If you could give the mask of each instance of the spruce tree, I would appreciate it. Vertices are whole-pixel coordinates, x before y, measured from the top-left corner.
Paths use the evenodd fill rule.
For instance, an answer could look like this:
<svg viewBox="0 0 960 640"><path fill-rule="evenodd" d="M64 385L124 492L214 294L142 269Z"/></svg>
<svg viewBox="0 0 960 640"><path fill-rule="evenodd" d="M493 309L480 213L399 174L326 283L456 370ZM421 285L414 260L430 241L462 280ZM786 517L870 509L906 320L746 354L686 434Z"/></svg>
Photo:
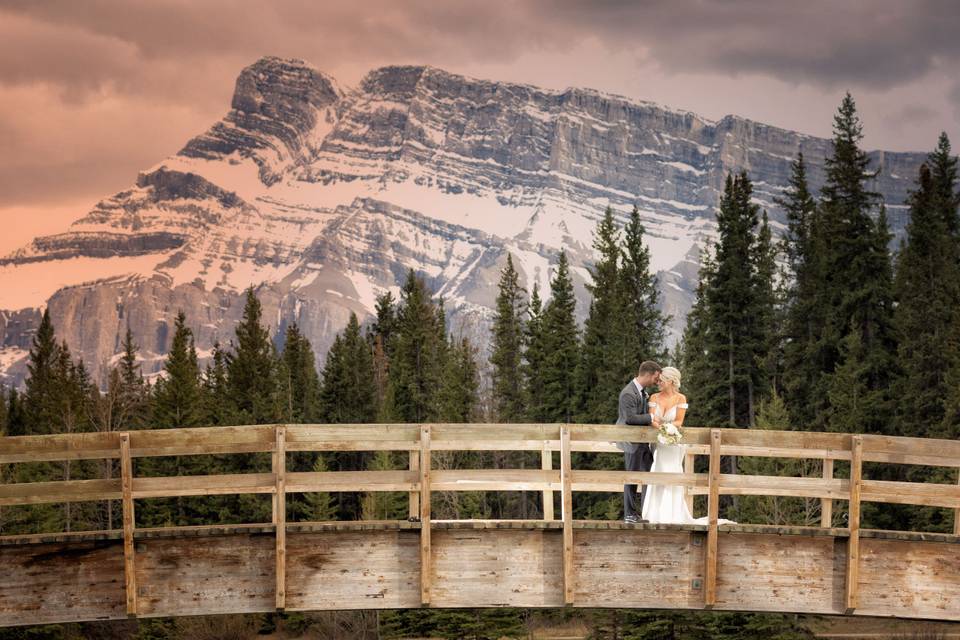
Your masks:
<svg viewBox="0 0 960 640"><path fill-rule="evenodd" d="M276 382L274 353L268 331L261 323L263 309L251 286L247 291L242 319L235 329L236 341L231 352L226 356L227 385L236 421L240 424L270 423L276 418L274 405Z"/></svg>
<svg viewBox="0 0 960 640"><path fill-rule="evenodd" d="M575 298L566 255L562 250L558 259L557 268L551 283L551 297L544 310L541 329L543 337L544 361L541 375L543 387L542 412L546 422L572 422L576 406L576 379L580 348L579 333L575 318Z"/></svg>
<svg viewBox="0 0 960 640"><path fill-rule="evenodd" d="M202 380L203 404L203 425L227 425L231 416L228 384L227 383L227 355L219 342L214 342L211 360L206 366Z"/></svg>
<svg viewBox="0 0 960 640"><path fill-rule="evenodd" d="M320 391L320 414L324 421L331 423L361 423L372 422L376 416L375 392L373 366L369 343L361 337L358 318L352 312L347 326L342 333L337 335L327 355L323 373Z"/></svg>
<svg viewBox="0 0 960 640"><path fill-rule="evenodd" d="M622 299L621 305L628 317L626 325L631 329L627 332L626 358L634 369L643 360L661 360L664 356L664 342L665 330L668 319L659 309L660 295L656 276L650 272L650 250L643 240L645 232L638 209L634 206L625 228L619 286Z"/></svg>
<svg viewBox="0 0 960 640"><path fill-rule="evenodd" d="M54 433L57 422L57 411L56 400L59 392L55 369L60 354L49 313L49 309L45 309L39 326L33 338L28 360L28 376L25 383L25 390L23 398L25 435L44 434Z"/></svg>
<svg viewBox="0 0 960 640"><path fill-rule="evenodd" d="M419 423L434 420L439 411L438 392L440 385L446 347L442 306L435 305L431 300L425 283L410 269L402 291L401 304L397 319L396 335L393 339L391 367L389 376L393 415L398 421Z"/></svg>
<svg viewBox="0 0 960 640"><path fill-rule="evenodd" d="M508 254L506 266L501 272L492 329L491 351L490 362L492 366L492 395L497 423L522 422L526 413L523 389L522 359L524 344L524 316L526 311L523 299L525 292L519 283L519 275L514 267L512 255Z"/></svg>
<svg viewBox="0 0 960 640"><path fill-rule="evenodd" d="M690 426L709 427L721 424L725 421L728 410L724 385L724 362L713 356L711 344L716 340L707 293L715 272L715 265L712 255L713 247L706 247L701 252L699 273L695 301L687 316L683 339L683 356L684 386L690 407L684 422Z"/></svg>
<svg viewBox="0 0 960 640"><path fill-rule="evenodd" d="M440 392L439 418L441 422L456 423L476 422L479 406L479 375L473 347L465 337L458 341L452 341L448 348Z"/></svg>
<svg viewBox="0 0 960 640"><path fill-rule="evenodd" d="M170 351L167 356L164 367L164 375L154 385L153 428L178 428L198 426L202 424L203 412L200 373L192 330L186 326L186 315L181 309L175 319L175 328Z"/></svg>
<svg viewBox="0 0 960 640"><path fill-rule="evenodd" d="M580 400L579 417L581 422L602 424L615 422L616 416L616 399L624 384L632 377L640 361L635 359L635 348L639 337L635 335L637 314L627 312L632 311L631 304L625 302L626 284L621 277L620 266L621 251L619 234L614 223L612 210L608 207L595 232L593 247L600 257L590 270L592 281L587 287L592 296L588 315L584 326L577 381ZM648 301L638 303L645 307Z"/></svg>
<svg viewBox="0 0 960 640"><path fill-rule="evenodd" d="M543 422L547 420L544 401L545 400L543 374L546 357L545 337L543 331L543 309L538 285L535 281L532 289L524 335L524 361L522 366L523 374L523 386L524 398L527 409L527 419L534 422Z"/></svg>
<svg viewBox="0 0 960 640"><path fill-rule="evenodd" d="M308 339L301 333L297 324L293 323L287 327L282 356L286 378L283 382L287 391L286 410L289 422L300 423L316 422L319 418L319 401L320 383L312 347Z"/></svg>
<svg viewBox="0 0 960 640"><path fill-rule="evenodd" d="M817 384L828 367L820 341L826 330L830 308L823 300L823 271L825 255L821 240L823 236L816 201L809 189L804 158L801 152L793 164L789 185L783 196L774 200L786 211L787 229L782 240L782 251L786 259L787 267L782 337L783 343L783 388L790 401L787 405L791 425L816 425L824 429L827 398L822 385Z"/></svg>
<svg viewBox="0 0 960 640"><path fill-rule="evenodd" d="M892 270L888 248L890 236L882 206L875 221L871 214L878 207L879 195L867 189L866 182L875 175L867 170L869 158L859 147L862 129L853 98L847 93L834 120L833 152L826 160L826 182L822 190L823 214L820 218L823 257L825 268L818 286L822 288L823 300L832 315L821 337L825 369L815 383L819 389L831 386L829 376L844 363L842 357L855 355L866 360L861 376L872 398L878 402L862 424L846 423L849 427L868 432L890 432L889 397L883 393L893 381L896 347L892 318ZM860 334L856 340L847 339L852 331ZM847 368L859 368L859 364Z"/></svg>

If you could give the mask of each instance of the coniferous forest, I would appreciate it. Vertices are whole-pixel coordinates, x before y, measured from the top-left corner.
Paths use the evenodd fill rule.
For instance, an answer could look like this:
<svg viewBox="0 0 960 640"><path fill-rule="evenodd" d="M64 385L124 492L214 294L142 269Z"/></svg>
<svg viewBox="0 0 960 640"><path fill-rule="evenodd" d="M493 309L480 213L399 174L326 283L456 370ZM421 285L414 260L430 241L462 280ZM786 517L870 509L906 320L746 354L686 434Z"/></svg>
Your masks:
<svg viewBox="0 0 960 640"><path fill-rule="evenodd" d="M717 214L717 237L701 256L698 288L681 342L669 349L640 213L634 208L623 225L609 208L595 227L590 306L580 326L567 255L557 255L548 291L525 287L510 255L500 275L488 350L482 350L446 322L444 306L415 272L408 273L397 299L389 292L377 298L375 318L363 324L353 315L321 363L295 324L276 337L264 322L255 290L248 290L243 317L229 343L218 345L202 367L187 316L178 314L163 374L147 382L138 365L138 348L129 330L119 358L99 385L55 333L57 319L45 313L30 350L29 373L23 388L3 390L0 421L5 436L274 423L468 422L615 422L617 395L645 359L682 369L688 426L851 432L957 439L960 435L960 226L957 160L944 133L915 177L905 237L894 246L883 202L869 188L875 171L861 146L862 125L849 93L835 115L825 183L818 193L809 185L804 157L798 153L778 206L786 213L786 230L776 236L767 213L754 201L748 172L727 175ZM533 623L570 620L572 612L414 610L382 613L249 615L231 638L275 631L307 637L470 638L527 637ZM787 615L627 611L580 612L595 638L812 638L803 621ZM138 500L135 524L146 527L270 521L269 495ZM120 503L107 502L0 508L0 535L119 528ZM332 494L290 495L287 514L290 521L406 519L406 494ZM437 518L539 518L543 508L540 492L436 494L433 508ZM199 622L158 620L1 630L0 639L97 637L194 638ZM744 522L800 525L820 523L820 500L725 496L720 515ZM135 460L138 476L270 472L268 453ZM118 477L116 460L0 465L4 483ZM945 509L868 504L863 515L865 528L952 531L953 514ZM294 453L287 459L290 471L405 469L407 459L391 453ZM539 467L539 453L459 452L435 456L440 467ZM820 476L818 462L723 458L727 473ZM865 473L880 479L957 483L956 470L866 466ZM574 518L622 518L619 494L577 494ZM576 452L577 468L621 469L621 455ZM845 526L841 508L833 514L835 526ZM838 477L850 472L838 463Z"/></svg>

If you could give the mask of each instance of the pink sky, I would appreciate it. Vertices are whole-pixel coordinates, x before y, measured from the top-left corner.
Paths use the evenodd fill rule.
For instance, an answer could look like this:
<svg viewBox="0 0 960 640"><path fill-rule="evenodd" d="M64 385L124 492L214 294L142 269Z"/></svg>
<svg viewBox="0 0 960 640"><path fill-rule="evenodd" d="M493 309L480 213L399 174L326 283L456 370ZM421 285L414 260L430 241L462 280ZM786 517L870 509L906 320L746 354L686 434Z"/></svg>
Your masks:
<svg viewBox="0 0 960 640"><path fill-rule="evenodd" d="M828 137L834 111L844 91L852 91L861 110L868 147L895 150L928 150L941 130L960 137L960 4L946 0L806 1L801 3L752 0L709 2L593 0L435 1L368 0L359 2L297 0L264 2L213 0L0 0L0 215L5 223L0 239L2 255L39 234L55 232L83 214L98 199L131 185L137 172L178 151L186 141L226 114L238 71L265 54L304 58L348 87L373 68L389 64L428 64L471 76L529 83L550 88L589 87L685 109L716 119L730 113L811 134Z"/></svg>

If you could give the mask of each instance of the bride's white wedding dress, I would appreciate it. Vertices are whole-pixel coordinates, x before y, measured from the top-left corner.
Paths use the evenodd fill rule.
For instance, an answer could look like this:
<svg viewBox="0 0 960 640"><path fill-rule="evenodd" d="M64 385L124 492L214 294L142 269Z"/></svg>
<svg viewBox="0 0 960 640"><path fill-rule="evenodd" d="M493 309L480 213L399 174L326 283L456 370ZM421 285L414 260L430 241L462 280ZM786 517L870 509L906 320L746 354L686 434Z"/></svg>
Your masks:
<svg viewBox="0 0 960 640"><path fill-rule="evenodd" d="M695 524L708 524L708 517L695 518L691 515L685 500L685 491L683 486L669 485L647 485L645 489L641 517L652 523ZM650 472L682 473L686 446L682 444L668 445L654 443L654 459ZM658 404L651 402L649 406L655 414L660 416L663 422L674 422L678 408L687 408L686 402L672 407L664 414ZM718 524L730 524L734 521L719 519Z"/></svg>

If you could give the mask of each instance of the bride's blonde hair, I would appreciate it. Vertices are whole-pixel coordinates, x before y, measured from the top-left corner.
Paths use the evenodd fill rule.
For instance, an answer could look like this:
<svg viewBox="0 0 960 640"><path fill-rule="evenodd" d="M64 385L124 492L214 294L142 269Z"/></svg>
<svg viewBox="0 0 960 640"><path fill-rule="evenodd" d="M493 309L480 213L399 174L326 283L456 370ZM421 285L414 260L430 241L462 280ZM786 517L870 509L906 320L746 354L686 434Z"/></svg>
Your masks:
<svg viewBox="0 0 960 640"><path fill-rule="evenodd" d="M677 368L667 366L662 369L660 375L660 380L663 381L665 380L671 382L676 390L679 391L681 384L681 373Z"/></svg>

